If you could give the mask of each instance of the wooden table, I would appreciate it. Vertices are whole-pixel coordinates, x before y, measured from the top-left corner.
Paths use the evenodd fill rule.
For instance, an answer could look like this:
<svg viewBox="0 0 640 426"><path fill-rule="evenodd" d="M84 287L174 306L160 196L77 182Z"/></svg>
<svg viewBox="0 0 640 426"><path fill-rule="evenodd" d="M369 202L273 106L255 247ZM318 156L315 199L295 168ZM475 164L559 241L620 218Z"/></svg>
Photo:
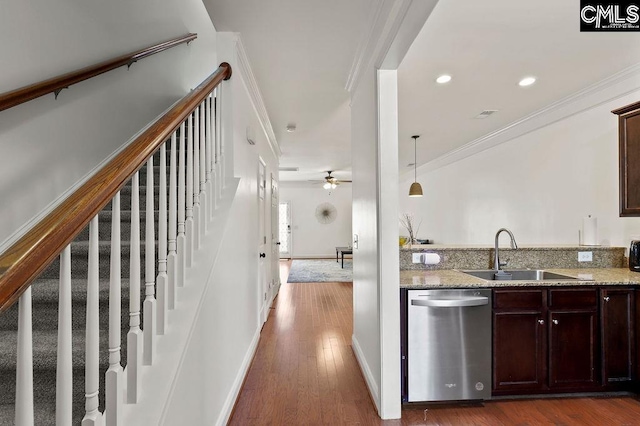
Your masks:
<svg viewBox="0 0 640 426"><path fill-rule="evenodd" d="M347 254L351 254L352 256L353 252L352 247L336 247L336 262L340 261L339 260L339 255L340 255L342 262L342 268L344 268L344 255Z"/></svg>

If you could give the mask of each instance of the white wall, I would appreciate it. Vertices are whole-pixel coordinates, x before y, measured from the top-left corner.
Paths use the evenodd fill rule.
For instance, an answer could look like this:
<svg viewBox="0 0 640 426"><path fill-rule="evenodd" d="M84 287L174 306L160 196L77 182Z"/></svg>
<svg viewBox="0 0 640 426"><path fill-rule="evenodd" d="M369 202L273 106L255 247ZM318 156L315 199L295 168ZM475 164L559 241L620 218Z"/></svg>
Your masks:
<svg viewBox="0 0 640 426"><path fill-rule="evenodd" d="M110 154L126 142L146 124L201 81L217 67L215 30L201 0L167 0L160 6L153 0L128 1L124 0L79 2L70 0L51 1L41 0L28 1L3 0L0 16L0 56L4 58L0 75L0 93L11 90L191 32L198 32L198 38L188 46L182 45L140 61L128 69L124 67L63 90L57 101L50 94L0 113L0 182L0 218L0 243L7 240L17 229L39 213Z"/></svg>
<svg viewBox="0 0 640 426"><path fill-rule="evenodd" d="M330 192L317 184L293 182L281 182L280 191L280 202L290 201L292 228L292 257L320 258L325 257L335 257L335 246L347 246L351 244L352 234L352 192L350 184L343 184ZM319 223L315 216L317 206L324 203L331 203L336 209L337 213L336 218L332 223L327 224Z"/></svg>
<svg viewBox="0 0 640 426"><path fill-rule="evenodd" d="M273 172L277 178L278 160L268 145L267 139L261 128L243 80L242 70L236 59L223 56L220 49L220 58L233 66L233 75L230 81L233 99L234 176L239 179L239 186L235 195L217 259L207 284L208 288L187 349L184 356L183 367L176 381L172 399L167 407L164 425L186 424L193 425L224 424L231 410L258 341L261 325L258 313L260 302L258 283L258 159L259 155L266 163L268 177ZM248 125L255 129L255 147L246 142L246 129ZM266 198L268 207L272 189L267 183ZM266 208L266 223L270 224L270 209ZM267 251L266 265L271 264L271 252ZM223 96L232 95L226 89ZM219 38L226 38L226 34L220 33Z"/></svg>
<svg viewBox="0 0 640 426"><path fill-rule="evenodd" d="M378 222L377 203L378 189L377 185L378 175L377 128L377 96L375 71L371 69L364 74L356 92L352 96L351 126L353 185L353 233L358 235L358 247L354 245L353 260L353 308L354 312L353 335L353 347L376 405L380 404L381 361L380 356L380 324L378 274Z"/></svg>
<svg viewBox="0 0 640 426"><path fill-rule="evenodd" d="M588 104L583 111L446 166L417 175L424 191L424 197L411 199L407 196L400 196L401 212L413 212L417 218L422 219L421 237L432 239L437 243L458 244L493 244L495 233L500 227L506 227L513 231L518 244L576 244L583 217L590 214L598 218L599 243L627 247L632 236L640 236L640 218L620 218L618 208L618 129L617 118L610 110L638 101L640 97L640 77L627 82L625 96L598 104ZM412 178L400 183L400 194L407 194ZM400 234L406 233L401 227Z"/></svg>

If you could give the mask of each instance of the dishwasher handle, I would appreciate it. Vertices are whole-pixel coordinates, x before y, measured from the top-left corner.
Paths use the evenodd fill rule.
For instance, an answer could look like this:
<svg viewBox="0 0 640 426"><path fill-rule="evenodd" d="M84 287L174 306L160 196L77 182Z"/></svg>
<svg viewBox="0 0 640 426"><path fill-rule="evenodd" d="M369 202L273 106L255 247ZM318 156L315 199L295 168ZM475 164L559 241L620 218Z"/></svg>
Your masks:
<svg viewBox="0 0 640 426"><path fill-rule="evenodd" d="M447 308L464 307L483 306L489 303L488 297L478 296L471 297L451 298L440 298L418 299L411 300L411 305L429 307L440 307Z"/></svg>

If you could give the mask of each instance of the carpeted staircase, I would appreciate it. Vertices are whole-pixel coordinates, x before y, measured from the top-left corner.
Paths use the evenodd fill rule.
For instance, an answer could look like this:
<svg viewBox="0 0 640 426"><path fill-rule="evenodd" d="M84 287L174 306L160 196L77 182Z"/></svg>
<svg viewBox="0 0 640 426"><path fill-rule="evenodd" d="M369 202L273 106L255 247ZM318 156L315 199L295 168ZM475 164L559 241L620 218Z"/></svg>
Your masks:
<svg viewBox="0 0 640 426"><path fill-rule="evenodd" d="M35 425L55 425L57 328L58 319L59 261L55 260L32 285L33 321L33 345ZM72 313L73 335L73 425L80 424L84 415L85 331L89 226L72 242ZM0 316L0 416L0 426L13 425L15 413L16 365L18 307L17 303ZM108 367L108 308L111 231L111 203L99 214L100 264L100 412L104 410L104 375ZM122 291L121 310L121 365L126 365L126 335L129 329L129 288L131 197L131 186L130 181L121 191ZM140 171L140 178L141 302L144 301L145 210L146 202L146 164ZM157 152L154 159L155 168L154 172L156 221L155 231L157 240L158 199L159 156ZM169 162L169 144L167 144L167 170Z"/></svg>

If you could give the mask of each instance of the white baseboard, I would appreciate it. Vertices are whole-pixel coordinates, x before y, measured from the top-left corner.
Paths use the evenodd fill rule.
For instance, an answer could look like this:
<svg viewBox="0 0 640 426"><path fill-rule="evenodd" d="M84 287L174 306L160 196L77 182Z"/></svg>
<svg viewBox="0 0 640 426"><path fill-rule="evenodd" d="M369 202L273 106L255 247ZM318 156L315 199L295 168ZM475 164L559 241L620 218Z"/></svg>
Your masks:
<svg viewBox="0 0 640 426"><path fill-rule="evenodd" d="M290 258L293 259L334 259L336 258L335 254L331 255L323 254L303 254L301 255L294 255ZM352 255L345 255L345 259L352 259Z"/></svg>
<svg viewBox="0 0 640 426"><path fill-rule="evenodd" d="M221 426L227 424L229 420L236 401L239 395L244 379L248 373L252 361L258 346L260 335L260 328L258 328L253 338L249 348L245 355L240 369L235 379L231 389L225 401L220 414L215 424Z"/></svg>
<svg viewBox="0 0 640 426"><path fill-rule="evenodd" d="M362 371L368 388L374 403L376 407L377 412L380 413L380 394L379 387L374 378L370 368L362 351L357 339L355 335L352 335L352 346L357 360L361 370Z"/></svg>

